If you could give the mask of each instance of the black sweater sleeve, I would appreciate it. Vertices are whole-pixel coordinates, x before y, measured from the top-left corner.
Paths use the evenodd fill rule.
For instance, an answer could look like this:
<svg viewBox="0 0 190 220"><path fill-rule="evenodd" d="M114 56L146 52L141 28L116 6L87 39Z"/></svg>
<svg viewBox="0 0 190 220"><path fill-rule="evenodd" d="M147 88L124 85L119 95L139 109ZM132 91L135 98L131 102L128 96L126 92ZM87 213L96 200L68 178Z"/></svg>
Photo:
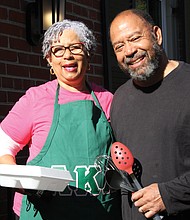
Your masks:
<svg viewBox="0 0 190 220"><path fill-rule="evenodd" d="M188 172L183 175L172 180L164 183L160 183L159 185L159 189L168 214L171 215L179 214L181 212L189 210L190 206L190 172Z"/></svg>

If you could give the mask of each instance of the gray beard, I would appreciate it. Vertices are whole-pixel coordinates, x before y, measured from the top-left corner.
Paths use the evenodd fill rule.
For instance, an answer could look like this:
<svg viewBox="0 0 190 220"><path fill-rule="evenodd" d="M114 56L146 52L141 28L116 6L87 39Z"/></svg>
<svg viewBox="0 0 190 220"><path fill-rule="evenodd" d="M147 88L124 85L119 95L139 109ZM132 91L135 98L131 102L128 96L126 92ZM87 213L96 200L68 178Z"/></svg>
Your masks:
<svg viewBox="0 0 190 220"><path fill-rule="evenodd" d="M134 71L130 69L128 71L130 75L131 78L135 80L141 81L145 81L149 79L152 75L154 75L155 70L157 69L159 65L157 64L159 64L158 60L151 60L153 61L149 61L146 68L145 66L144 69L144 73L142 74L138 74L138 70L136 71Z"/></svg>
<svg viewBox="0 0 190 220"><path fill-rule="evenodd" d="M154 75L156 70L159 66L159 61L161 53L162 55L163 49L156 43L153 45L155 56L150 59L152 60L149 60L146 66L139 68L141 69L131 70L126 64L126 68L124 70L124 68L120 66L120 67L123 71L128 73L129 74L130 74L131 79L133 79L139 81L145 81L147 80ZM143 73L139 74L139 71L142 71L143 68Z"/></svg>

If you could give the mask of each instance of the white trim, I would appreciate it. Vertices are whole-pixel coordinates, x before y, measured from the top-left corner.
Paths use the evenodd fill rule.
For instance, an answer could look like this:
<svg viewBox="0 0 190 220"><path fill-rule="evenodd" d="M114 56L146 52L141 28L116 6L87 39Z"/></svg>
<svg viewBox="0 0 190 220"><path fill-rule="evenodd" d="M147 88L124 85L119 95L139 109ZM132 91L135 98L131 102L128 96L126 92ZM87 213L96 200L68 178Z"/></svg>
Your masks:
<svg viewBox="0 0 190 220"><path fill-rule="evenodd" d="M2 156L8 154L13 156L14 158L15 156L24 146L25 145L22 145L16 142L3 131L1 127L0 128L0 156Z"/></svg>

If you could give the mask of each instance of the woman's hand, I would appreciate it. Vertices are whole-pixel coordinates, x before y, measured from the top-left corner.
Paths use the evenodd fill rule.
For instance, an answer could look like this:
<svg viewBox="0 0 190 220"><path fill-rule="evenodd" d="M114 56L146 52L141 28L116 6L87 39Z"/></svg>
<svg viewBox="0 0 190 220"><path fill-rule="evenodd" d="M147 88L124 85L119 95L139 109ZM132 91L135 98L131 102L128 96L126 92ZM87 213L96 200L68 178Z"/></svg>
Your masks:
<svg viewBox="0 0 190 220"><path fill-rule="evenodd" d="M5 154L7 155L0 156L0 164L11 164L16 165L16 161L14 157L11 155Z"/></svg>
<svg viewBox="0 0 190 220"><path fill-rule="evenodd" d="M16 161L14 157L11 155L7 155L9 154L5 155L4 155L0 157L0 164L5 164L16 165ZM16 187L15 191L20 193L23 194L27 195L30 194L26 191L28 190L22 189L17 189Z"/></svg>

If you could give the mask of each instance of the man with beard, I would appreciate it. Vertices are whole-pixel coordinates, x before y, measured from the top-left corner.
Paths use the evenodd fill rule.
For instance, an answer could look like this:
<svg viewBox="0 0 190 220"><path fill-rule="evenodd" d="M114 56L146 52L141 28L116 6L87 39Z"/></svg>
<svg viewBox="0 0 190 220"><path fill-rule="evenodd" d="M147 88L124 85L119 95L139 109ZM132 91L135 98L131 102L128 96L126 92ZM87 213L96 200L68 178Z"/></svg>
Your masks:
<svg viewBox="0 0 190 220"><path fill-rule="evenodd" d="M137 162L142 169L140 181L144 188L132 194L125 191L122 192L122 211L124 220L141 220L154 217L157 212L165 220L184 220L189 219L190 213L190 103L189 99L190 87L190 65L180 61L169 60L162 46L162 33L160 28L155 25L150 15L143 11L131 9L122 12L117 15L112 22L110 28L110 38L119 65L123 72L130 75L131 79L124 84L115 92L111 110L111 122L116 140L128 146L132 152Z"/></svg>

